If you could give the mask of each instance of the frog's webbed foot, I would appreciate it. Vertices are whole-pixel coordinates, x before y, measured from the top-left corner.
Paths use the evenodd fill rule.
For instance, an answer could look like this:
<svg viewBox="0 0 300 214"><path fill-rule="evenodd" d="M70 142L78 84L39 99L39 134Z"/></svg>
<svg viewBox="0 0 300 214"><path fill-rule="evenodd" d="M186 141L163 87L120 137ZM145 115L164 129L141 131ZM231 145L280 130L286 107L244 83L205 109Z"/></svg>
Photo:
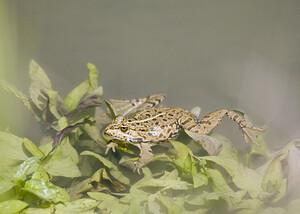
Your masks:
<svg viewBox="0 0 300 214"><path fill-rule="evenodd" d="M152 162L151 161L153 157L152 149L151 148L151 144L149 143L140 143L138 146L140 150L140 154L139 158L135 163L134 172L137 171L139 175L140 174L140 170L142 167L150 162Z"/></svg>
<svg viewBox="0 0 300 214"><path fill-rule="evenodd" d="M117 151L115 149L118 145L118 144L112 141L112 142L109 143L106 147L105 156L109 151L111 148L113 152Z"/></svg>

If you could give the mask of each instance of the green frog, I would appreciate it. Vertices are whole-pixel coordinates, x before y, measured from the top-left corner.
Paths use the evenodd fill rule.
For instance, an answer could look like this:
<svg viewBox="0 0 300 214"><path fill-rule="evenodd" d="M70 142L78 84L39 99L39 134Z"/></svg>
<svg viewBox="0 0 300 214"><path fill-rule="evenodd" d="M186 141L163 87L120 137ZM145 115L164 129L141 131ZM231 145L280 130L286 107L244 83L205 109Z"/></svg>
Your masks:
<svg viewBox="0 0 300 214"><path fill-rule="evenodd" d="M159 94L157 95L152 95L146 98L131 100L136 102L131 106L137 106L137 112L127 117L123 116L117 116L112 123L107 126L104 132L107 135L115 139L123 141L138 147L141 150L139 159L135 164L135 170L139 171L143 166L150 162L153 156L151 147L160 142L164 142L177 136L182 129L201 134L209 134L216 126L220 124L225 115L237 123L241 129L246 142L251 141L256 144L258 144L255 138L250 134L248 130L263 131L262 128L255 127L247 123L243 117L235 111L226 109L220 109L211 113L199 120L190 112L178 107L170 107L166 106L154 107L164 99L164 94ZM111 147L114 151L116 144L113 142L107 146L107 152Z"/></svg>

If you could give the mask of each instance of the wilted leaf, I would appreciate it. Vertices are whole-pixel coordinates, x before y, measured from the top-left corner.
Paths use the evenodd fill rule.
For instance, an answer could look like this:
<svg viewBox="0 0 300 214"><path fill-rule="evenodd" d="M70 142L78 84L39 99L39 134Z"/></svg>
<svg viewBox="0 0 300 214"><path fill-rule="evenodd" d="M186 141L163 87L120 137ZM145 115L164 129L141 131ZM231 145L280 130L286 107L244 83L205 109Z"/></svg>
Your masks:
<svg viewBox="0 0 300 214"><path fill-rule="evenodd" d="M217 155L221 151L222 145L216 138L210 137L211 136L196 133L186 130L185 131L195 142L199 144L206 150L209 155Z"/></svg>
<svg viewBox="0 0 300 214"><path fill-rule="evenodd" d="M92 156L98 159L101 163L108 168L112 176L122 183L129 185L130 181L118 168L118 167L111 162L105 158L101 156L100 155L90 151L85 151L80 154L81 155L87 155Z"/></svg>
<svg viewBox="0 0 300 214"><path fill-rule="evenodd" d="M287 190L288 188L288 192L292 192L299 182L300 180L300 152L298 148L294 146L290 149L287 159L288 165L288 178L287 176L288 181L287 183L288 185Z"/></svg>
<svg viewBox="0 0 300 214"><path fill-rule="evenodd" d="M99 170L95 172L92 176L75 185L72 185L68 190L71 197L76 199L80 193L91 191L95 192L96 191L109 190L107 189L112 188L116 191L119 192L125 190L125 187L120 183L116 181L112 181L106 172L105 169L99 169Z"/></svg>
<svg viewBox="0 0 300 214"><path fill-rule="evenodd" d="M22 201L18 200L9 200L1 202L0 203L0 213L3 214L13 214L17 213L21 211L26 207L28 206L28 204Z"/></svg>

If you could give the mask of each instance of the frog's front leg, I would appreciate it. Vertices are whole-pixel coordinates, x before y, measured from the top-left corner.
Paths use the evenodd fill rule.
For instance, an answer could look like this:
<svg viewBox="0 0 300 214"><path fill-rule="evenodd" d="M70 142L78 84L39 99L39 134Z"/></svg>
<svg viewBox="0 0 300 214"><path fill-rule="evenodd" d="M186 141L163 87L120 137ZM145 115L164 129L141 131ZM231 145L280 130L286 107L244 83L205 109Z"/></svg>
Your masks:
<svg viewBox="0 0 300 214"><path fill-rule="evenodd" d="M153 155L151 147L152 145L149 143L141 143L137 145L140 150L140 153L139 158L135 163L134 171L137 171L139 175L140 174L140 170L142 167L152 161Z"/></svg>
<svg viewBox="0 0 300 214"><path fill-rule="evenodd" d="M206 116L199 122L198 126L191 126L191 128L186 128L189 130L198 133L203 134L207 134L211 132L216 126L220 124L224 116L226 115L232 120L236 122L242 130L243 134L244 139L245 138L246 142L251 141L257 145L259 145L258 144L253 136L249 133L248 129L261 132L264 131L262 128L252 126L252 125L248 124L242 116L235 111L226 109L221 109L211 113Z"/></svg>

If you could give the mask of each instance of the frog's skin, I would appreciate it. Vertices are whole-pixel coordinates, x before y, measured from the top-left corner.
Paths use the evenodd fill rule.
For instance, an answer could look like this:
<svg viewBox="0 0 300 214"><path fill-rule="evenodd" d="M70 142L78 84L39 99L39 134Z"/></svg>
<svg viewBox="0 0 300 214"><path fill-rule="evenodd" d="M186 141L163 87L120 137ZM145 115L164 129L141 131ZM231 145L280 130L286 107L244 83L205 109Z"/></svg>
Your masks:
<svg viewBox="0 0 300 214"><path fill-rule="evenodd" d="M181 108L164 106L158 107L150 107L157 104L161 100L156 99L156 102L153 102L153 97L155 98L160 95L153 95L145 99L143 104L144 108L138 111L129 117L117 116L113 122L107 126L104 133L109 136L115 139L127 142L136 146L141 149L140 157L136 164L135 169L139 170L143 166L151 161L153 155L150 147L160 142L166 141L177 136L182 129L201 134L208 134L219 124L225 115L237 123L241 129L244 137L247 142L249 140L256 144L257 143L254 137L249 133L247 129L258 131L263 131L263 129L247 124L243 117L234 111L223 109L218 110L211 113L206 116L200 121L191 113ZM108 145L107 149L116 147L116 143L114 143Z"/></svg>

